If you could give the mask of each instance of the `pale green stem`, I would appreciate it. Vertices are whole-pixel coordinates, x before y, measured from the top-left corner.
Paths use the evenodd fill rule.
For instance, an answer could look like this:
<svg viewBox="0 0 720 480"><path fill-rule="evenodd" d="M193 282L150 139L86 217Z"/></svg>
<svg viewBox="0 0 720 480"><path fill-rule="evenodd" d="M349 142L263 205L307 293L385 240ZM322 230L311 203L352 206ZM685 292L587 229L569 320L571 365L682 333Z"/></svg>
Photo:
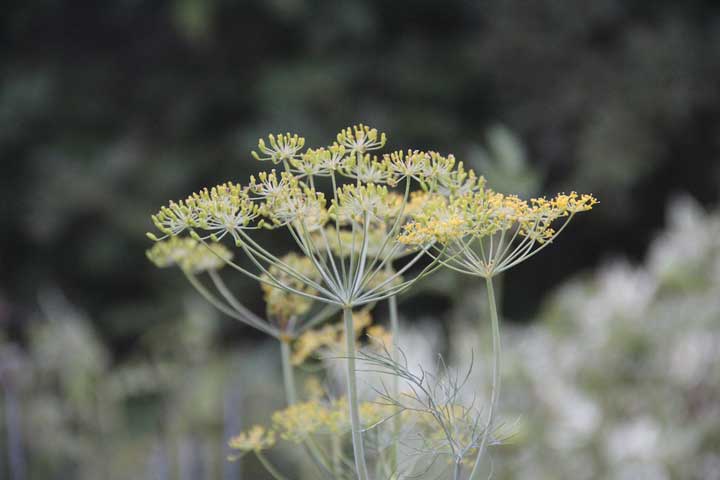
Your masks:
<svg viewBox="0 0 720 480"><path fill-rule="evenodd" d="M281 347L282 370L285 392L288 406L294 405L297 401L297 394L294 379L293 367L291 361L291 347L289 341L282 340L280 341Z"/></svg>
<svg viewBox="0 0 720 480"><path fill-rule="evenodd" d="M332 459L333 473L336 478L341 478L341 453L341 442L339 436L336 434L332 434L331 441Z"/></svg>
<svg viewBox="0 0 720 480"><path fill-rule="evenodd" d="M453 480L460 480L461 467L461 463L460 461L456 459L454 463L453 474Z"/></svg>
<svg viewBox="0 0 720 480"><path fill-rule="evenodd" d="M297 403L297 394L293 366L291 362L291 346L289 341L284 339L280 341L281 345L281 355L283 379L287 405L290 406ZM309 456L315 462L319 469L325 473L330 473L322 454L312 438L308 437L305 443L305 447Z"/></svg>
<svg viewBox="0 0 720 480"><path fill-rule="evenodd" d="M400 339L397 297L394 295L388 298L388 303L391 329L392 343L392 359L394 363L399 363L399 337ZM401 421L401 415L395 415L393 419L393 443L391 448L390 463L391 471L394 475L397 470L398 464L400 435L402 426ZM391 393L394 399L399 399L399 375L392 375ZM388 272L392 272L392 266L388 263L387 268Z"/></svg>
<svg viewBox="0 0 720 480"><path fill-rule="evenodd" d="M368 480L369 476L365 459L365 455L360 421L355 360L355 337L352 313L352 307L346 306L343 311L347 355L346 359L347 381L348 398L351 426L353 448L356 471L359 480Z"/></svg>
<svg viewBox="0 0 720 480"><path fill-rule="evenodd" d="M491 321L493 351L492 386L491 397L488 414L488 418L476 459L472 470L469 479L472 480L479 478L481 461L487 446L490 435L492 434L495 412L500 392L501 344L499 320L493 286L493 282L492 277L486 277L486 282Z"/></svg>
<svg viewBox="0 0 720 480"><path fill-rule="evenodd" d="M285 476L280 473L268 460L261 451L255 451L256 456L265 469L268 471L275 480L289 480Z"/></svg>

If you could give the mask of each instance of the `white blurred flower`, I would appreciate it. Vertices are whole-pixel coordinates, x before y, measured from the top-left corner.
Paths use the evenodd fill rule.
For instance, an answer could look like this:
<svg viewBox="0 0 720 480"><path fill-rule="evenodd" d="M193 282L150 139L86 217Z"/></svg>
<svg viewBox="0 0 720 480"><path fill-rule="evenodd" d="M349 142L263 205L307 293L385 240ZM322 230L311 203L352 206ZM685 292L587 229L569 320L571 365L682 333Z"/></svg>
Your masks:
<svg viewBox="0 0 720 480"><path fill-rule="evenodd" d="M648 268L650 272L662 279L681 274L692 274L695 267L705 261L713 250L720 249L720 219L715 216L708 215L701 206L692 197L684 196L672 201L668 209L668 225L666 231L654 240L648 255Z"/></svg>
<svg viewBox="0 0 720 480"><path fill-rule="evenodd" d="M670 478L666 470L662 465L655 463L632 462L630 463L620 465L613 473L612 478L616 480L669 480Z"/></svg>
<svg viewBox="0 0 720 480"><path fill-rule="evenodd" d="M673 348L669 353L670 364L668 373L673 380L687 387L691 387L702 381L713 367L717 367L720 356L720 335L716 332L708 332L703 329L679 333L677 339L674 343Z"/></svg>
<svg viewBox="0 0 720 480"><path fill-rule="evenodd" d="M658 457L661 437L661 429L657 421L649 417L635 418L613 428L606 435L606 453L611 463L615 464L632 460L640 460L649 461Z"/></svg>
<svg viewBox="0 0 720 480"><path fill-rule="evenodd" d="M596 282L597 291L585 304L582 315L582 326L590 331L587 332L604 337L609 329L609 322L615 320L623 322L631 321L641 322L646 320L647 310L654 298L657 288L657 283L654 277L644 269L632 267L625 261L617 261L605 267L599 273Z"/></svg>

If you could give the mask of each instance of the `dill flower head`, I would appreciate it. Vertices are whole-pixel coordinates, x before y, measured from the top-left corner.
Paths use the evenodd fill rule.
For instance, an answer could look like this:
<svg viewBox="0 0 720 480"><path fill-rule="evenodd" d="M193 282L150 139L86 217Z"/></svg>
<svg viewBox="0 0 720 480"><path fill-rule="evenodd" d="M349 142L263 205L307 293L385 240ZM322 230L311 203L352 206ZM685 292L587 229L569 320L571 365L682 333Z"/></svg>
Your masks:
<svg viewBox="0 0 720 480"><path fill-rule="evenodd" d="M415 150L409 150L406 152L398 151L383 155L383 158L387 168L397 176L397 180L401 180L406 177L410 177L418 181L423 181L428 164L430 160L430 155L426 152Z"/></svg>
<svg viewBox="0 0 720 480"><path fill-rule="evenodd" d="M169 202L168 206L163 206L157 214L152 216L153 222L160 232L164 233L164 238L178 235L188 230L192 231L191 235L200 237L196 232L202 230L207 232L202 238L218 241L228 234L239 241L238 231L249 228L251 223L259 216L259 207L252 202L244 188L232 182L228 182L208 189L206 188L178 202ZM159 240L154 234L149 234L150 238Z"/></svg>
<svg viewBox="0 0 720 480"><path fill-rule="evenodd" d="M156 243L145 253L149 260L159 268L165 268L175 266L195 274L212 270L218 270L225 266L225 260L231 260L233 256L232 252L220 243L212 242L204 245L189 237L173 237Z"/></svg>
<svg viewBox="0 0 720 480"><path fill-rule="evenodd" d="M305 150L305 141L301 136L288 134L270 135L267 140L260 140L254 158L270 161L279 168L252 176L246 184L229 182L197 192L183 200L167 203L151 218L161 235L148 234L155 241L186 234L196 241L206 244L230 238L253 268L242 267L226 256L222 257L233 269L262 282L274 316L285 320L307 310L307 304L291 307L290 301L274 290L282 290L308 301L317 301L342 307L354 307L372 303L399 293L408 288L420 277L439 267L435 261L412 277L404 275L431 249L431 243L409 239L399 241L405 225L415 222L420 225L427 206L432 204L437 196L477 190L476 175L467 171L450 155L411 150L380 157L368 153L384 147L386 135L362 124L342 129L331 145ZM294 241L302 255L308 259L302 266L270 250L252 236L259 229L282 231ZM396 259L410 256L401 270L393 271L390 267ZM219 306L222 310L234 310L233 301ZM221 286L217 286L221 297L229 297ZM205 298L213 298L213 292L204 291ZM407 226L406 233L417 227Z"/></svg>
<svg viewBox="0 0 720 480"><path fill-rule="evenodd" d="M281 438L296 443L301 443L309 436L327 428L331 421L332 411L319 401L314 400L295 404L274 413L272 416L273 427L278 431Z"/></svg>
<svg viewBox="0 0 720 480"><path fill-rule="evenodd" d="M268 449L274 446L276 442L275 434L272 430L268 430L264 427L260 425L255 425L249 430L231 438L228 443L229 447L242 453L253 452L257 452ZM231 456L229 460L236 460L239 456Z"/></svg>
<svg viewBox="0 0 720 480"><path fill-rule="evenodd" d="M306 178L314 176L326 177L343 168L347 162L347 151L345 146L335 143L327 147L321 147L317 149L309 149L298 158L290 161L291 171L299 178Z"/></svg>
<svg viewBox="0 0 720 480"><path fill-rule="evenodd" d="M446 248L444 264L458 271L488 277L508 269L529 258L554 240L575 214L591 210L598 202L592 195L573 192L569 194L559 194L549 200L543 197L523 200L514 195L505 195L485 187L485 180L481 178L476 182L478 189L457 195L451 195L428 202L412 222L407 223L398 239L402 243L409 245L432 245L437 251L440 246Z"/></svg>
<svg viewBox="0 0 720 480"><path fill-rule="evenodd" d="M365 221L373 221L382 222L386 220L395 210L390 202L388 190L386 186L373 183L358 186L350 184L347 184L337 191L337 203L333 203L332 214L337 216L338 220L342 223L353 221L361 223Z"/></svg>
<svg viewBox="0 0 720 480"><path fill-rule="evenodd" d="M350 421L347 414L348 405L345 397L328 400L330 401L312 400L295 404L273 413L272 418L273 428L282 439L295 443L302 443L311 435L346 434L350 429ZM391 417L397 413L398 409L394 406L379 402L366 401L359 404L360 419L363 426L367 429L373 428L386 419Z"/></svg>
<svg viewBox="0 0 720 480"><path fill-rule="evenodd" d="M396 183L393 172L389 169L387 163L379 160L377 156L372 156L367 154L354 157L350 157L344 162L340 172L344 175L349 178L355 179L360 182L380 184L389 183L394 185Z"/></svg>
<svg viewBox="0 0 720 480"><path fill-rule="evenodd" d="M258 147L260 153L253 151L251 153L256 160L263 161L270 161L275 164L285 161L290 161L298 157L305 143L305 139L295 134L285 133L287 134L268 135L268 144L262 139L258 139Z"/></svg>
<svg viewBox="0 0 720 480"><path fill-rule="evenodd" d="M347 127L337 134L337 143L343 146L351 153L358 153L363 154L368 151L382 148L386 142L386 137L385 133L380 133L375 129L361 124L351 127Z"/></svg>

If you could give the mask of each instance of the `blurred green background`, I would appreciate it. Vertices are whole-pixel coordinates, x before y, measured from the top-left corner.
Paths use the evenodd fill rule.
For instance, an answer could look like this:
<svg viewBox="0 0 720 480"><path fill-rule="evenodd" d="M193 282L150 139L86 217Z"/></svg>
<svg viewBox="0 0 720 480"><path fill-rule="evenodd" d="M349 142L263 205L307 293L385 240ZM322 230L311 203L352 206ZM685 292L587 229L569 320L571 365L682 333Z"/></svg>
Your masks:
<svg viewBox="0 0 720 480"><path fill-rule="evenodd" d="M242 412L279 394L256 378L259 363L276 355L254 332L216 314L196 298L179 274L154 269L144 257L151 213L168 200L225 180L243 180L259 168L248 153L267 132L291 131L305 135L310 146L326 144L340 128L361 121L388 133L390 149L410 147L452 153L485 176L498 190L531 196L573 190L593 192L602 202L596 210L572 225L553 247L504 278L504 309L508 323L530 324L548 310L546 296L571 278L591 272L617 256L643 261L651 241L664 227L670 199L681 193L694 198L700 210L717 205L720 182L720 6L710 1L539 0L431 1L182 0L101 2L57 0L9 1L4 3L0 17L0 371L5 394L0 478L130 478L125 472L147 471L147 478L240 478L240 466L223 463L223 440L243 423ZM449 291L438 290L400 306L411 325L416 311L430 312L448 325L455 303ZM247 282L239 293L253 310L263 312L258 288ZM253 345L254 361L242 356Z"/></svg>

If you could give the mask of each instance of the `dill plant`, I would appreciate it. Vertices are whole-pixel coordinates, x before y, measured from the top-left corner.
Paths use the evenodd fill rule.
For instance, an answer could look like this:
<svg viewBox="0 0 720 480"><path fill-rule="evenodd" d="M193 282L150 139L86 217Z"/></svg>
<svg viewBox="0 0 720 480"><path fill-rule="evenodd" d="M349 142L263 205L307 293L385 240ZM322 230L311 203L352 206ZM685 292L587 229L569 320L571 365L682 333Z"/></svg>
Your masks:
<svg viewBox="0 0 720 480"><path fill-rule="evenodd" d="M453 478L458 479L469 455L475 455L470 478L477 478L481 459L491 434L500 385L499 319L492 287L492 277L537 254L555 238L577 212L588 210L597 202L592 196L573 194L525 201L488 190L484 181L451 155L411 150L379 155L372 153L386 145L386 135L362 124L341 130L332 144L319 148L305 148L305 139L295 134L279 134L260 139L253 157L272 166L242 183L227 182L164 205L152 219L159 232L147 234L155 243L147 255L158 267L179 266L191 284L217 309L279 340L288 408L273 415L273 427L257 426L231 440L230 445L241 454L253 452L276 480L285 478L262 454L280 439L302 444L321 472L329 478L370 479L363 434L372 438L379 456L374 477L402 478L398 451L405 422L433 440L439 434L453 464ZM428 385L429 376L412 374L397 346L400 337L396 296L410 288L419 279L441 266L487 279L494 354L492 395L486 422L481 422L478 407L457 405L456 399L463 382L449 373ZM345 362L347 397L335 399L315 393L309 401L299 402L292 368L323 347L339 349ZM260 283L267 304L266 319L253 314L231 292L220 273L222 268L240 273ZM356 360L358 356L377 371L392 375L392 386L379 388L376 402L358 401ZM265 229L284 232L295 242L296 251L282 254L270 251L253 234ZM358 319L378 302L388 300L391 333ZM357 346L363 327L374 338L375 354ZM341 433L349 430L354 458L344 456ZM341 311L343 323L314 328ZM377 427L391 421L390 436L382 436ZM319 434L331 437L329 451L323 441L314 438ZM234 260L240 254L252 266L248 267ZM423 455L434 450L419 448L415 454ZM413 393L400 391L401 380ZM561 219L565 222L555 231L552 226Z"/></svg>
<svg viewBox="0 0 720 480"><path fill-rule="evenodd" d="M316 149L304 149L304 138L289 134L270 135L267 141L260 139L254 158L272 164L274 168L252 177L244 184L229 182L194 193L184 200L170 202L151 218L160 234L148 234L153 241L169 242L176 238L183 242L195 241L232 269L260 282L267 288L281 290L298 298L320 303L342 310L345 331L348 402L357 475L363 480L368 478L360 423L356 379L353 308L390 298L407 289L418 279L438 266L439 262L431 262L411 279L403 276L427 254L428 246L409 246L397 240L403 228L421 210L426 202L443 191L454 191L475 182L474 174L467 172L451 157L432 152L397 152L379 157L370 153L386 144L386 135L362 124L342 130L331 145ZM287 345L295 336L267 325L244 308L230 293L214 268L208 270L217 293L198 281L192 266L181 261L179 265L199 292L224 312L281 340L284 366L288 363ZM293 239L300 253L312 266L310 271L269 250L253 238L252 233L260 229L283 230ZM228 238L253 267L247 269L216 245ZM400 270L393 270L393 262L402 256L408 256ZM319 182L325 182L331 193L328 199L320 187Z"/></svg>

